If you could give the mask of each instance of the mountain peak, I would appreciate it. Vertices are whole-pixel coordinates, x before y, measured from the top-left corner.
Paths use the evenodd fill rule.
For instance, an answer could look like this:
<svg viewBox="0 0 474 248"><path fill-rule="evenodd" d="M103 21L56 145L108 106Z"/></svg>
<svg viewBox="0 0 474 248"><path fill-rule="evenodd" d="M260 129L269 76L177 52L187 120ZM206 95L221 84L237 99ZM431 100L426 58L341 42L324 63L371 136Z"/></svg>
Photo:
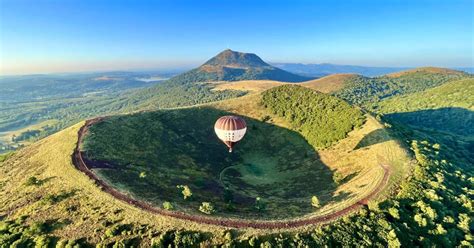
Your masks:
<svg viewBox="0 0 474 248"><path fill-rule="evenodd" d="M199 67L174 77L171 80L175 82L182 83L207 82L226 81L255 80L271 80L287 82L300 82L309 80L310 78L288 72L268 64L255 54L251 53L246 53L234 51L230 49L226 49L207 61Z"/></svg>
<svg viewBox="0 0 474 248"><path fill-rule="evenodd" d="M246 53L234 51L230 49L226 49L220 53L203 64L203 66L222 66L234 68L238 68L261 67L270 67L270 65L264 62L261 58L256 55L252 53Z"/></svg>

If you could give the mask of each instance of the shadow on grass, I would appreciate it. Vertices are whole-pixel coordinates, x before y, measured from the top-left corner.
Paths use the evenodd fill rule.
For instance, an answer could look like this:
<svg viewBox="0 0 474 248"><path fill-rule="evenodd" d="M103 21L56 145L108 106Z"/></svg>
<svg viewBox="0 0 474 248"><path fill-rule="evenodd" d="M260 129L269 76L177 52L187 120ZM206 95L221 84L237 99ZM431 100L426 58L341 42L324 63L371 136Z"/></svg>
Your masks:
<svg viewBox="0 0 474 248"><path fill-rule="evenodd" d="M463 166L471 164L474 162L474 131L474 111L468 109L452 107L454 108L446 108L422 110L410 112L388 114L384 116L384 120L403 128L399 129L410 137L414 134L422 139L430 141L434 143L439 143L443 144L442 151L446 157L454 161L457 161L459 165Z"/></svg>
<svg viewBox="0 0 474 248"><path fill-rule="evenodd" d="M339 184L344 184L348 182L352 179L356 177L359 173L360 175L360 171L356 171L358 172L354 172L346 176L341 180Z"/></svg>
<svg viewBox="0 0 474 248"><path fill-rule="evenodd" d="M51 176L53 177L49 177L42 179L38 180L39 185L41 185L50 181L55 178L57 177L55 176Z"/></svg>
<svg viewBox="0 0 474 248"><path fill-rule="evenodd" d="M341 201L347 199L350 195L351 197L351 193L350 192L342 191L340 193L336 195L332 198L331 197L331 201L336 202Z"/></svg>
<svg viewBox="0 0 474 248"><path fill-rule="evenodd" d="M385 115L388 120L394 120L403 124L434 131L441 131L462 136L470 136L474 135L474 112L468 109L452 107L454 108L446 108L422 110L412 112L396 113Z"/></svg>
<svg viewBox="0 0 474 248"><path fill-rule="evenodd" d="M386 130L382 129L376 129L365 136L361 139L354 149L355 150L371 146L377 144L392 140L392 138L387 134Z"/></svg>
<svg viewBox="0 0 474 248"><path fill-rule="evenodd" d="M64 200L75 195L79 190L75 189L74 190L67 192L63 191L58 194L52 194L46 195L42 200L50 204L55 204Z"/></svg>

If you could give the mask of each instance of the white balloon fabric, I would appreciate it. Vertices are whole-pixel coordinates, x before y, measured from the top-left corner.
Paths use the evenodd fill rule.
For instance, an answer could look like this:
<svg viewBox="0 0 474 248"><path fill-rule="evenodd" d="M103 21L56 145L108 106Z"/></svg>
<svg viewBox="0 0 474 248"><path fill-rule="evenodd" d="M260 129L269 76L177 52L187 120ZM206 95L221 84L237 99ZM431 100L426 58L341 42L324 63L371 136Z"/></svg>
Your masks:
<svg viewBox="0 0 474 248"><path fill-rule="evenodd" d="M241 118L236 116L223 116L216 121L214 128L215 132L219 139L223 141L227 146L229 148L229 152L232 152L232 149L235 143L241 140L244 136L246 132L247 128L245 121Z"/></svg>

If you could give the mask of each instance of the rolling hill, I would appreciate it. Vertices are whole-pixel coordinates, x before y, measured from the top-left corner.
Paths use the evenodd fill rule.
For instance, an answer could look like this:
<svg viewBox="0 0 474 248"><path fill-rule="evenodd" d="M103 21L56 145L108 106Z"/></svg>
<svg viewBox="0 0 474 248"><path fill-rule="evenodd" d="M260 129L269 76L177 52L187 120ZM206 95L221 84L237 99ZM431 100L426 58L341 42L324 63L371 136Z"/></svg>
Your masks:
<svg viewBox="0 0 474 248"><path fill-rule="evenodd" d="M466 78L464 79L450 81L437 87L431 88L423 91L401 96L392 97L380 102L371 104L372 111L381 114L386 121L409 127L403 130L408 133L415 132L426 140L430 140L446 144L445 149L449 151L447 154L451 159L459 162L461 166L469 167L469 164L474 163L474 153L472 153L474 146L474 103L474 78Z"/></svg>
<svg viewBox="0 0 474 248"><path fill-rule="evenodd" d="M288 71L302 75L317 77L322 77L327 75L336 74L359 74L367 77L371 77L380 76L389 73L397 72L400 71L409 69L404 67L376 67L368 66L346 65L332 64L328 63L314 64L290 63L271 63L275 66Z"/></svg>
<svg viewBox="0 0 474 248"><path fill-rule="evenodd" d="M398 78L406 75L410 75L418 73L429 73L433 74L454 75L466 75L466 73L461 71L446 68L434 67L421 67L412 69L406 70L404 70L399 72L391 73L384 75L387 77Z"/></svg>
<svg viewBox="0 0 474 248"><path fill-rule="evenodd" d="M334 75L330 75L317 79L308 81L303 83L302 85L309 88L325 93L329 93L333 92L338 91L346 87L346 82L359 80L357 79L362 76L355 74L332 74Z"/></svg>
<svg viewBox="0 0 474 248"><path fill-rule="evenodd" d="M420 68L397 73L384 76L371 78L367 77L358 77L345 81L344 87L333 94L351 103L359 105L363 105L377 102L390 97L418 92L441 85L451 80L473 77L471 75L463 72L441 68L427 67L429 68Z"/></svg>
<svg viewBox="0 0 474 248"><path fill-rule="evenodd" d="M326 63L317 64L289 63L270 63L273 65L284 70L301 75L312 77L322 77L327 75L336 74L359 74L368 77L373 77L382 76L391 73L395 73L408 70L413 68L405 67L379 67L367 66L349 65L345 65ZM474 73L474 67L455 67L450 69L462 71L469 73Z"/></svg>
<svg viewBox="0 0 474 248"><path fill-rule="evenodd" d="M381 102L374 104L374 111L385 114L397 112L406 112L427 109L434 109L446 107L456 107L468 109L474 111L474 78L463 79L450 81L437 87L431 88L427 90L406 95L393 97Z"/></svg>

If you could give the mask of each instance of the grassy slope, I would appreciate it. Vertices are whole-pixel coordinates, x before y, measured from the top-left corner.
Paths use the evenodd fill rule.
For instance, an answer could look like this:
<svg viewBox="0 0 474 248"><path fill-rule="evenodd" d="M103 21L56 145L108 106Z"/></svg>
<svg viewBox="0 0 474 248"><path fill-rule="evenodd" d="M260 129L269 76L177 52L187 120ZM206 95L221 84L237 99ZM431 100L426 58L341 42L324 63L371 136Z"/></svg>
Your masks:
<svg viewBox="0 0 474 248"><path fill-rule="evenodd" d="M77 140L77 131L83 123L79 123L75 125L16 152L10 159L0 165L0 215L9 220L18 219L22 216L26 216L25 225L29 225L36 222L57 223L51 229L50 234L67 240L85 238L88 242L99 243L102 237L110 241L117 239L110 237L106 237L104 233L114 226L123 226L130 225L134 228L139 228L142 224L146 234L150 230L158 235L166 230L186 228L187 230L214 231L222 230L211 226L199 225L156 215L146 213L117 200L98 189L89 178L75 169L71 162L70 156ZM39 180L37 185L25 186L27 179L33 176ZM144 238L145 242L150 242L150 238ZM122 238L128 236L123 234Z"/></svg>
<svg viewBox="0 0 474 248"><path fill-rule="evenodd" d="M424 91L406 95L394 97L373 105L375 106L375 111L382 113L406 112L427 109L431 109L447 107L457 107L474 110L474 79L470 78L468 79L463 79L449 82L437 87Z"/></svg>
<svg viewBox="0 0 474 248"><path fill-rule="evenodd" d="M285 84L287 84L284 82L265 80L243 80L245 81L231 82L224 82L216 83L214 88L212 89L216 91L229 90L238 90L242 91L259 92L278 86Z"/></svg>

